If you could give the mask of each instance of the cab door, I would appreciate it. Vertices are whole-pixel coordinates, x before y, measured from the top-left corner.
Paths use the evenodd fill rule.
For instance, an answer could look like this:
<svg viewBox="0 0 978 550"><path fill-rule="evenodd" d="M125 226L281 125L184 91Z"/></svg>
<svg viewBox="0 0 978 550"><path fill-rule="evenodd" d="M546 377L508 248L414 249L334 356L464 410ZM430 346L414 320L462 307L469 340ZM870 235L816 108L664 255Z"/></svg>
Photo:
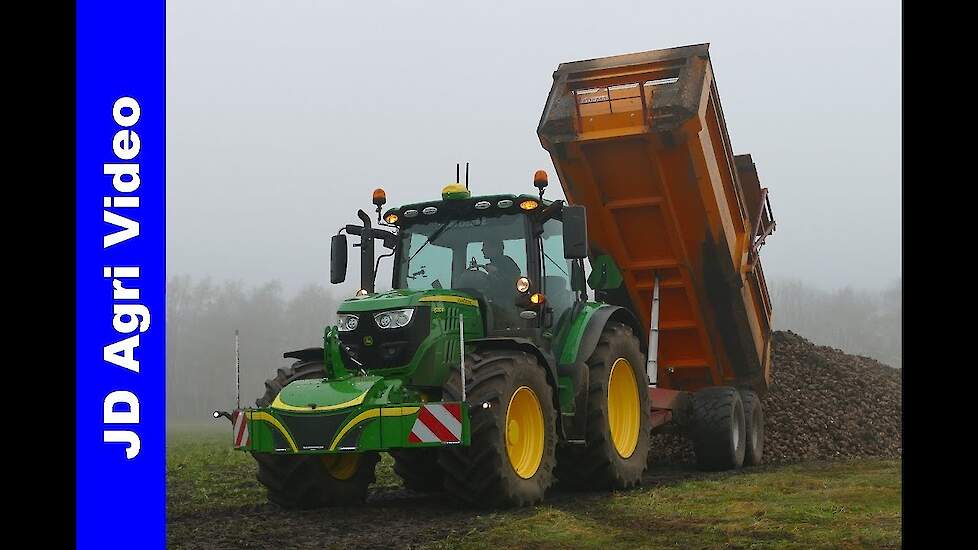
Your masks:
<svg viewBox="0 0 978 550"><path fill-rule="evenodd" d="M564 259L563 222L557 219L550 219L544 223L538 239L540 251L540 284L546 299L546 304L550 311L549 315L551 326L543 326L556 334L570 316L570 312L575 302L576 297L571 285L572 261Z"/></svg>

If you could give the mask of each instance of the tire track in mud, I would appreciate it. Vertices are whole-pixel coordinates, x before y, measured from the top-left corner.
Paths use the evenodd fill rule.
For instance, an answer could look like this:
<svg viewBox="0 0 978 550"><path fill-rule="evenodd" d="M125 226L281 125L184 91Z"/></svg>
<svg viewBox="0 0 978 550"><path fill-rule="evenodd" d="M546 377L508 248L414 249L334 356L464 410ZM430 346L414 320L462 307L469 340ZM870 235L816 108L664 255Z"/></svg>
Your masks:
<svg viewBox="0 0 978 550"><path fill-rule="evenodd" d="M397 487L373 488L364 506L346 508L329 508L307 511L285 510L273 504L222 508L205 514L185 513L168 517L167 546L171 548L199 549L318 548L417 548L423 544L456 536L460 538L471 531L532 513L534 507L506 511L501 518L499 511L464 508L442 493L424 494ZM688 467L656 467L645 475L641 486L646 488L694 479L713 478L737 473L712 474L700 472ZM579 492L561 489L558 485L549 493L544 505L560 508L583 508L590 501L607 498L611 492Z"/></svg>

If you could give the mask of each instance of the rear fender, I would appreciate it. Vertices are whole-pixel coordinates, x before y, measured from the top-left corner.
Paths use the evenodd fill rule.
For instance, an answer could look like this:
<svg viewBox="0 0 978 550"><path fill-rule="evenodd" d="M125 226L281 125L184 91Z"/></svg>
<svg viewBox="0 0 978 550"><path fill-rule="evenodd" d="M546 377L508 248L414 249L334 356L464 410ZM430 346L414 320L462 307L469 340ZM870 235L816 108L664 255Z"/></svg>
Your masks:
<svg viewBox="0 0 978 550"><path fill-rule="evenodd" d="M646 353L647 344L642 342L640 326L634 315L628 310L620 306L588 303L582 304L561 342L560 362L557 368L559 375L570 377L574 386L574 414L567 419L565 433L571 441L580 441L584 439L586 430L587 402L589 391L589 369L586 362L596 348L602 333L609 322L616 321L631 327L635 334L640 337L640 348Z"/></svg>
<svg viewBox="0 0 978 550"><path fill-rule="evenodd" d="M578 342L575 360L585 361L589 358L596 348L601 335L609 321L616 321L630 327L639 339L640 348L643 353L647 353L647 343L642 340L643 331L636 317L628 310L622 306L604 305L592 312L582 335Z"/></svg>

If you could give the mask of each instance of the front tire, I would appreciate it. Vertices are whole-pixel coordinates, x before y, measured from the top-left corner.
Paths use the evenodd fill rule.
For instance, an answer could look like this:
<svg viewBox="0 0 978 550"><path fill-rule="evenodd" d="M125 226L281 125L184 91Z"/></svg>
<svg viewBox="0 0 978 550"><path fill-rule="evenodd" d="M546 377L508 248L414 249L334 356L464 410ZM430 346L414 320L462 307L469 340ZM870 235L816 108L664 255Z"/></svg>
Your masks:
<svg viewBox="0 0 978 550"><path fill-rule="evenodd" d="M586 438L586 445L569 445L559 449L557 475L560 480L572 486L597 489L624 489L638 485L646 469L650 445L651 420L648 398L648 378L645 368L645 360L636 337L627 325L611 321L605 328L594 351L588 361L589 371Z"/></svg>
<svg viewBox="0 0 978 550"><path fill-rule="evenodd" d="M440 492L443 487L444 472L438 464L438 448L422 448L420 449L411 449L391 450L390 453L394 460L393 470L402 480L405 488L420 492Z"/></svg>
<svg viewBox="0 0 978 550"><path fill-rule="evenodd" d="M506 350L487 350L466 355L467 400L471 405L470 422L471 446L446 446L439 455L439 464L445 473L444 484L446 491L463 502L480 507L526 506L540 502L553 483L556 442L556 412L553 406L553 392L544 372L534 356L520 351ZM442 392L446 401L461 400L461 378L457 368L453 370Z"/></svg>
<svg viewBox="0 0 978 550"><path fill-rule="evenodd" d="M252 453L258 465L257 479L266 487L270 501L288 509L303 509L358 504L365 501L369 484L375 482L375 468L379 458L378 453L319 454L315 455ZM284 387L295 380L321 378L325 375L323 361L298 361L290 367L278 369L276 377L265 382L266 393L255 402L258 407L268 407Z"/></svg>

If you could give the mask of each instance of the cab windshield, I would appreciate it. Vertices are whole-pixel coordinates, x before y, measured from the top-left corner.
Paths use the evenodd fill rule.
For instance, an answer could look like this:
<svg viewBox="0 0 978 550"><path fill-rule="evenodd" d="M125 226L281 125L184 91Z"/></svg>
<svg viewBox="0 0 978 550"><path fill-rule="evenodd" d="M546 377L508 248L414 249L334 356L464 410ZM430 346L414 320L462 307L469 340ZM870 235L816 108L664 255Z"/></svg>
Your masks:
<svg viewBox="0 0 978 550"><path fill-rule="evenodd" d="M518 214L490 217L480 217L411 224L400 231L401 246L397 272L394 279L394 287L416 290L441 289L460 289L473 290L494 302L515 299L515 284L519 277L527 276L527 221L525 216Z"/></svg>

